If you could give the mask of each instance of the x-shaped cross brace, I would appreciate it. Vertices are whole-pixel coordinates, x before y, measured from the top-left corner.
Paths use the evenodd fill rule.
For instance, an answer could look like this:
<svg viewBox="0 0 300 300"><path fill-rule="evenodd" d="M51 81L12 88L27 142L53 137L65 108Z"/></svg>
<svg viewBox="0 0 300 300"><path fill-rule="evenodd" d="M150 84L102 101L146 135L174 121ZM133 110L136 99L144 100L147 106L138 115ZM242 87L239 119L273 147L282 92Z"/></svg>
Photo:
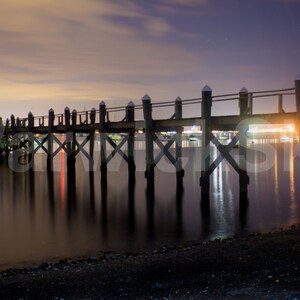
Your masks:
<svg viewBox="0 0 300 300"><path fill-rule="evenodd" d="M161 151L160 152L154 160L154 164L157 165L158 163L165 154L167 158L168 158L173 165L175 165L176 161L176 160L169 151L170 147L172 146L175 141L173 138L168 141L165 145L160 141L156 134L153 133L152 138L153 136L153 141L157 144Z"/></svg>
<svg viewBox="0 0 300 300"><path fill-rule="evenodd" d="M220 153L219 155L210 166L208 170L208 175L212 174L212 173L221 162L224 158L228 161L231 166L235 169L238 174L240 174L242 170L230 154L230 150L234 147L239 140L240 138L240 132L238 132L236 136L235 135L229 144L225 146L221 144L215 136L211 133L209 135L210 139L217 148L218 149Z"/></svg>
<svg viewBox="0 0 300 300"><path fill-rule="evenodd" d="M75 141L77 148L77 150L75 152L75 156L81 151L86 157L87 159L91 159L89 154L88 153L84 148L84 147L88 142L89 140L90 142L90 137L91 137L89 134L81 144L76 140Z"/></svg>
<svg viewBox="0 0 300 300"><path fill-rule="evenodd" d="M52 157L55 157L56 154L59 153L59 152L61 149L65 151L66 153L67 151L67 150L65 146L67 142L66 143L66 139L63 143L61 142L60 141L54 134L53 136L53 140L58 144L58 148L53 152Z"/></svg>
<svg viewBox="0 0 300 300"><path fill-rule="evenodd" d="M113 157L114 157L116 153L119 153L121 157L123 157L126 162L128 163L129 161L128 157L121 149L123 145L127 142L129 135L126 135L118 145L107 135L105 133L105 138L107 141L114 149L106 159L107 164Z"/></svg>
<svg viewBox="0 0 300 300"><path fill-rule="evenodd" d="M47 147L46 149L44 145L45 143L48 139L48 135L41 140L43 141L41 141L35 137L34 136L34 141L36 141L37 145L38 146L34 149L34 153L38 153L37 152L40 148L44 150L47 155L48 153Z"/></svg>

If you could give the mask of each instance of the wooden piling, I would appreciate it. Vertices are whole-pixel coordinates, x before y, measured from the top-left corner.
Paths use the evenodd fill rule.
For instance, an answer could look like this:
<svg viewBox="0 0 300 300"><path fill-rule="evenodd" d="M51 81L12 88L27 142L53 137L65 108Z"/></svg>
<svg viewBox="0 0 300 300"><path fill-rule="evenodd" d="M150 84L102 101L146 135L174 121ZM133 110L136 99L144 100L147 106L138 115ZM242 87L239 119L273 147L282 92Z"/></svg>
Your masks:
<svg viewBox="0 0 300 300"><path fill-rule="evenodd" d="M248 96L249 101L248 114L251 115L253 114L253 93L249 93Z"/></svg>
<svg viewBox="0 0 300 300"><path fill-rule="evenodd" d="M280 94L278 96L278 113L284 113L283 106L283 96L284 95Z"/></svg>
<svg viewBox="0 0 300 300"><path fill-rule="evenodd" d="M90 121L91 129L89 135L90 133L89 148L89 171L90 173L94 171L94 148L95 130L95 125L96 113L96 109L94 108L91 109L90 117Z"/></svg>
<svg viewBox="0 0 300 300"><path fill-rule="evenodd" d="M299 139L300 137L300 74L296 76L295 81L295 99L296 103L297 117L297 121L298 121L296 125L297 130Z"/></svg>
<svg viewBox="0 0 300 300"><path fill-rule="evenodd" d="M35 152L34 145L35 139L33 129L34 131L34 117L31 111L30 113L29 111L28 116L28 139L30 144L29 145L29 153L31 158L30 161L30 169L33 170L34 170L34 162Z"/></svg>
<svg viewBox="0 0 300 300"><path fill-rule="evenodd" d="M239 128L240 132L239 149L239 164L240 168L239 177L239 181L240 195L242 198L246 196L247 196L248 187L249 181L249 177L247 174L247 132L246 132L248 128L246 124L240 124ZM248 111L248 91L246 88L242 88L239 93L239 99L240 115L243 116L247 115Z"/></svg>
<svg viewBox="0 0 300 300"><path fill-rule="evenodd" d="M68 107L66 107L64 112L65 116L65 135L66 143L67 161L67 171L70 175L74 170L73 171L72 149L72 138L73 136L71 130L71 125L70 121L71 117L70 110Z"/></svg>
<svg viewBox="0 0 300 300"><path fill-rule="evenodd" d="M200 180L201 192L201 198L204 199L209 198L210 185L209 174L208 170L210 166L210 134L211 130L210 126L211 120L212 95L212 91L210 87L206 85L202 90L201 115L204 125L202 129L202 133L201 156L201 176Z"/></svg>
<svg viewBox="0 0 300 300"><path fill-rule="evenodd" d="M146 154L146 167L145 176L147 179L147 186L153 186L154 184L154 170L155 164L154 165L153 143L153 138L152 117L152 109L151 98L147 95L145 95L142 99L143 106L143 110L145 126L145 132Z"/></svg>
<svg viewBox="0 0 300 300"><path fill-rule="evenodd" d="M16 171L18 170L18 165L19 167L18 160L19 157L18 152L18 147L19 143L17 134L16 133L16 122L15 117L12 113L10 120L11 131L12 139L12 150L13 162L12 167L13 165L13 170Z"/></svg>
<svg viewBox="0 0 300 300"><path fill-rule="evenodd" d="M10 120L10 124L12 129L15 129L15 124L16 126L15 121L15 117L12 113Z"/></svg>
<svg viewBox="0 0 300 300"><path fill-rule="evenodd" d="M71 115L72 124L71 129L71 145L72 145L71 149L72 149L71 153L71 157L72 171L76 172L75 171L76 159L76 147L77 143L76 138L76 132L77 116L77 112L74 108Z"/></svg>
<svg viewBox="0 0 300 300"><path fill-rule="evenodd" d="M176 172L177 188L183 187L183 183L184 171L182 167L182 128L178 129L177 128L176 139L176 166ZM182 119L182 99L178 96L175 101L175 119L178 120Z"/></svg>
<svg viewBox="0 0 300 300"><path fill-rule="evenodd" d="M9 141L9 137L8 130L10 125L9 123L9 119L7 118L6 120L4 132L4 137L5 149L6 163L8 163L10 148Z"/></svg>
<svg viewBox="0 0 300 300"><path fill-rule="evenodd" d="M134 138L135 130L133 127L128 134L128 143L127 141L128 149L128 174L129 182L131 183L135 182L135 172L136 168L134 158ZM131 101L127 104L126 111L126 121L129 122L134 122L135 116L135 107L134 103Z"/></svg>
<svg viewBox="0 0 300 300"><path fill-rule="evenodd" d="M101 164L100 168L101 172L101 177L102 183L105 183L107 180L107 169L106 150L106 135L105 131L106 127L105 121L106 115L106 105L104 101L103 100L100 104L99 109L99 118L100 122L99 122L100 142L100 146Z"/></svg>
<svg viewBox="0 0 300 300"><path fill-rule="evenodd" d="M1 142L0 147L0 161L2 160L2 156L5 148L6 146L5 147L4 131L5 126L4 128L4 126L2 117L0 117L0 144Z"/></svg>
<svg viewBox="0 0 300 300"><path fill-rule="evenodd" d="M53 170L53 136L54 118L54 110L51 108L48 113L48 140L47 159L47 170L48 172L52 172Z"/></svg>

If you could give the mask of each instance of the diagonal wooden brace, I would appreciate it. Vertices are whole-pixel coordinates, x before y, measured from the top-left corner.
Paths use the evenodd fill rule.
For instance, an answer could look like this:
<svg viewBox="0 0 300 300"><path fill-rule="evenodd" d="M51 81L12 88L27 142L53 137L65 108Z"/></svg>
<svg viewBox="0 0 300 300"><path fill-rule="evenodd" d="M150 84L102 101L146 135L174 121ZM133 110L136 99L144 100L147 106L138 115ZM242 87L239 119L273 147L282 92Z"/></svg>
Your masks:
<svg viewBox="0 0 300 300"><path fill-rule="evenodd" d="M43 141L39 141L36 137L34 137L34 141L37 143L37 147L34 149L34 153L38 153L37 152L40 148L44 150L47 155L48 153L48 149L44 147L45 142L48 140L48 135L41 140Z"/></svg>
<svg viewBox="0 0 300 300"><path fill-rule="evenodd" d="M210 134L210 138L214 145L216 146L220 153L219 155L211 165L208 171L209 175L212 174L212 173L221 162L224 158L228 161L230 165L234 168L237 173L240 174L242 170L230 154L230 150L234 147L239 140L239 137L240 133L239 133L235 136L233 138L230 143L226 146L222 145L215 136L211 133Z"/></svg>
<svg viewBox="0 0 300 300"><path fill-rule="evenodd" d="M127 155L121 150L122 146L126 143L128 139L128 135L126 135L118 145L108 136L106 134L105 137L108 142L114 149L111 153L106 159L107 163L117 154L115 153L119 153L121 157L123 157L126 162L128 163L129 160Z"/></svg>
<svg viewBox="0 0 300 300"><path fill-rule="evenodd" d="M57 153L59 153L60 150L65 150L63 151L67 152L67 150L65 146L66 145L66 141L65 140L62 144L60 141L54 134L53 136L53 140L58 144L58 148L53 152L52 157L55 157Z"/></svg>
<svg viewBox="0 0 300 300"><path fill-rule="evenodd" d="M176 163L176 160L169 151L170 147L173 145L174 141L174 139L169 140L165 145L161 142L157 136L153 133L153 141L157 144L161 151L160 152L157 156L154 161L155 165L159 164L158 163L165 154L167 158L168 158L173 165L177 164Z"/></svg>
<svg viewBox="0 0 300 300"><path fill-rule="evenodd" d="M76 140L75 139L75 143L77 147L77 148L75 152L75 156L80 152L81 152L85 155L87 159L90 159L90 155L88 153L84 148L84 147L90 140L90 136L89 134L81 144Z"/></svg>

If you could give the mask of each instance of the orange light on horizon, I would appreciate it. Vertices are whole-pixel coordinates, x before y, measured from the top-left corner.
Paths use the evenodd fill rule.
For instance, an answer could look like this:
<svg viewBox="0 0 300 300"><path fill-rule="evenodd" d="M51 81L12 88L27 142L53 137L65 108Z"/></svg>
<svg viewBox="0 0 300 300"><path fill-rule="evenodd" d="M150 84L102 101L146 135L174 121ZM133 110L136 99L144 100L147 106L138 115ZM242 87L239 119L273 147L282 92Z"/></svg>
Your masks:
<svg viewBox="0 0 300 300"><path fill-rule="evenodd" d="M262 125L251 125L248 132L253 133L294 133L295 131L295 125L293 124L272 125L271 124L266 126L266 124ZM278 126L280 127L277 127Z"/></svg>

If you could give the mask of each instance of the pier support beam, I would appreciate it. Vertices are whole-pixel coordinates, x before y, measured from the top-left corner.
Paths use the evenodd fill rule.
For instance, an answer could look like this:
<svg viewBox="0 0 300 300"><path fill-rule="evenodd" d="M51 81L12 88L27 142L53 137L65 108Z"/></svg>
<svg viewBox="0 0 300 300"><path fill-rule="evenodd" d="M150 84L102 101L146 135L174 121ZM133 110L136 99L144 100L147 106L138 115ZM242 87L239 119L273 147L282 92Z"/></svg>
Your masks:
<svg viewBox="0 0 300 300"><path fill-rule="evenodd" d="M212 95L212 91L209 86L205 86L202 91L201 115L203 119L204 125L202 129L202 133L201 156L201 176L200 180L201 192L201 199L209 199L210 183L209 176L210 176L209 172L210 164L210 134L211 130L210 126L211 120Z"/></svg>
<svg viewBox="0 0 300 300"><path fill-rule="evenodd" d="M0 161L2 160L2 156L4 151L5 151L6 146L5 142L4 135L5 126L4 126L2 117L0 117L0 140L2 144L0 148Z"/></svg>
<svg viewBox="0 0 300 300"><path fill-rule="evenodd" d="M101 180L102 184L106 184L107 182L107 168L106 151L106 147L105 128L106 108L106 105L104 101L102 101L99 106L99 118L100 122L99 122L100 142L100 147L101 163L100 167L101 173Z"/></svg>
<svg viewBox="0 0 300 300"><path fill-rule="evenodd" d="M154 165L153 144L153 138L152 117L152 109L151 98L147 95L146 95L142 98L143 106L143 110L145 125L145 131L146 153L146 167L145 176L147 179L147 186L149 187L154 186L154 171L155 163Z"/></svg>
<svg viewBox="0 0 300 300"><path fill-rule="evenodd" d="M285 111L283 109L283 96L284 95L280 94L278 96L278 113L284 113Z"/></svg>
<svg viewBox="0 0 300 300"><path fill-rule="evenodd" d="M239 127L240 134L239 157L239 164L240 168L239 177L240 199L245 198L247 199L248 187L249 181L249 177L247 174L247 137L246 132L248 128L249 127L245 124L240 124ZM240 115L243 116L247 115L248 111L248 90L245 88L240 89L239 98Z"/></svg>
<svg viewBox="0 0 300 300"><path fill-rule="evenodd" d="M135 182L135 174L136 168L134 158L134 135L135 131L133 128L128 134L128 143L127 141L128 147L128 169L129 183L131 184ZM129 122L134 122L135 116L135 108L134 104L131 100L127 105L126 110L126 121Z"/></svg>
<svg viewBox="0 0 300 300"><path fill-rule="evenodd" d="M71 164L72 172L76 173L75 172L76 160L76 147L77 143L76 138L76 133L75 128L77 121L77 112L74 108L71 115L71 119L72 123L70 137L71 135Z"/></svg>
<svg viewBox="0 0 300 300"><path fill-rule="evenodd" d="M51 108L48 113L48 141L47 160L47 172L52 172L53 170L53 136L54 118L54 110Z"/></svg>
<svg viewBox="0 0 300 300"><path fill-rule="evenodd" d="M253 114L253 93L249 93L248 96L249 103L248 108L248 114L251 115Z"/></svg>
<svg viewBox="0 0 300 300"><path fill-rule="evenodd" d="M5 123L4 134L3 132L4 138L4 142L6 146L5 147L5 155L6 163L8 163L9 155L10 151L9 138L8 130L10 125L9 123L9 119L7 118Z"/></svg>
<svg viewBox="0 0 300 300"><path fill-rule="evenodd" d="M34 144L35 140L33 131L34 127L34 117L32 113L30 111L28 114L28 134L29 146L30 168L33 172L34 170L34 161L35 153Z"/></svg>
<svg viewBox="0 0 300 300"><path fill-rule="evenodd" d="M12 148L13 164L12 164L14 172L15 171L17 171L19 166L18 158L18 144L19 146L18 136L16 133L16 122L15 117L12 113L10 120L11 131L12 139Z"/></svg>
<svg viewBox="0 0 300 300"><path fill-rule="evenodd" d="M90 132L89 151L89 171L91 174L94 170L94 148L95 130L95 125L96 113L96 109L94 108L92 108L90 115L90 122L93 129L92 128Z"/></svg>
<svg viewBox="0 0 300 300"><path fill-rule="evenodd" d="M70 110L67 106L64 111L65 115L65 126L66 142L67 162L67 171L69 175L73 173L75 173L75 166L73 157L74 155L72 152L73 149L72 144L73 135L71 129L71 122L70 124L71 118Z"/></svg>
<svg viewBox="0 0 300 300"><path fill-rule="evenodd" d="M298 136L300 139L300 74L298 74L295 79L295 98L296 102L297 118L297 124L295 124L297 129Z"/></svg>
<svg viewBox="0 0 300 300"><path fill-rule="evenodd" d="M184 171L182 167L182 128L178 129L177 128L176 138L175 143L176 141L176 165L175 163L176 170L177 188L183 188L183 183ZM178 120L182 119L182 99L179 97L177 97L175 103L175 119Z"/></svg>

